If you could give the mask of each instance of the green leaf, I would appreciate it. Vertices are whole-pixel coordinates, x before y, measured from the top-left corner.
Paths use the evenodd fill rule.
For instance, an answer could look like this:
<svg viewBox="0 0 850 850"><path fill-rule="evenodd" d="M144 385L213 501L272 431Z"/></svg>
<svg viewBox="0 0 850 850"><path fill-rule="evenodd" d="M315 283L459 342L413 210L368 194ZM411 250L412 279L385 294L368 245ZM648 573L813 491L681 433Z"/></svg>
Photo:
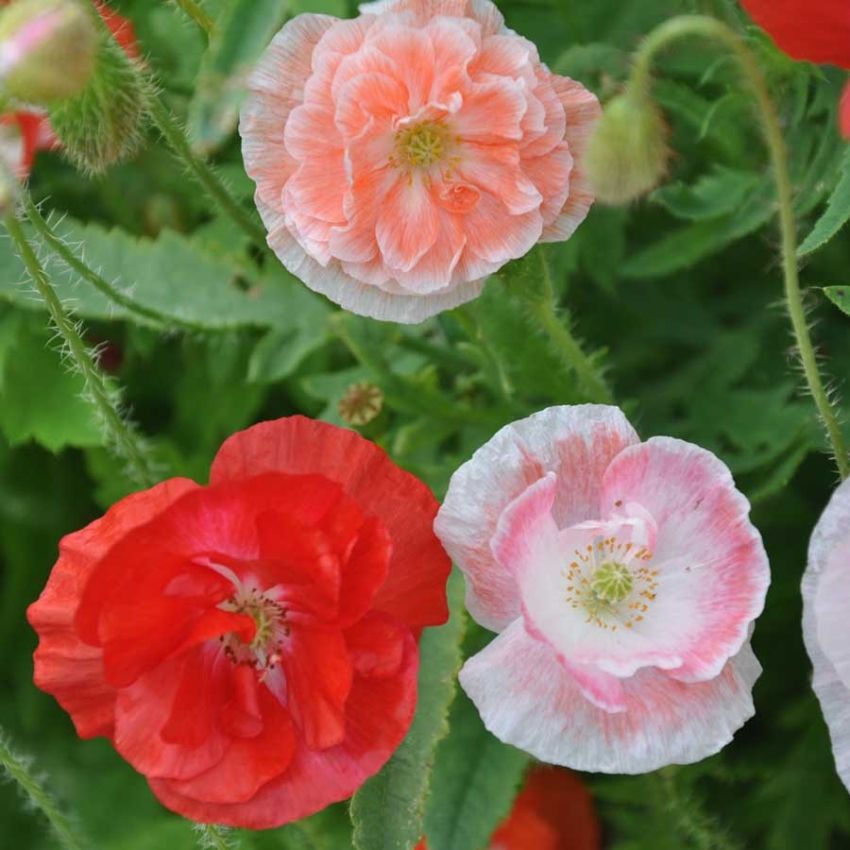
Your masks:
<svg viewBox="0 0 850 850"><path fill-rule="evenodd" d="M439 628L426 630L420 642L419 696L415 717L409 734L383 770L361 787L352 800L351 816L354 827L354 844L357 850L411 850L423 834L424 809L437 745L448 731L447 715L456 691L456 678L461 662L460 646L464 630L463 595L463 580L456 571L449 579L448 592L451 615L448 624Z"/></svg>
<svg viewBox="0 0 850 850"><path fill-rule="evenodd" d="M0 323L0 362L3 366L0 382L0 429L12 446L32 440L55 452L67 446L88 447L103 445L103 440L93 407L83 396L85 385L83 378L64 364L48 329L19 314L9 314Z"/></svg>
<svg viewBox="0 0 850 850"><path fill-rule="evenodd" d="M681 219L696 221L719 218L734 212L762 181L762 176L753 172L741 171L718 166L710 173L704 176L691 186L680 182L663 186L652 194L651 199L665 207L671 214Z"/></svg>
<svg viewBox="0 0 850 850"><path fill-rule="evenodd" d="M194 146L200 153L209 154L223 144L236 129L240 106L245 93L247 78L261 54L284 21L290 5L284 0L234 0L226 5L223 15L218 19L214 37L203 60L194 95L189 107L188 130Z"/></svg>
<svg viewBox="0 0 850 850"><path fill-rule="evenodd" d="M822 247L836 235L850 218L850 146L844 156L840 179L827 203L826 210L803 241L798 250L798 256L804 256L810 254Z"/></svg>
<svg viewBox="0 0 850 850"><path fill-rule="evenodd" d="M763 184L760 189L752 193L733 215L718 219L700 221L691 226L669 232L659 240L634 254L622 267L622 274L628 278L642 278L659 277L679 272L720 251L731 243L752 233L767 223L774 213L773 198L773 187L769 184Z"/></svg>
<svg viewBox="0 0 850 850"><path fill-rule="evenodd" d="M850 286L830 286L823 289L824 293L830 301L842 311L845 315L850 315Z"/></svg>
<svg viewBox="0 0 850 850"><path fill-rule="evenodd" d="M86 263L134 301L163 315L178 324L199 330L222 331L245 327L263 327L292 328L292 311L302 310L306 300L322 303L321 298L303 290L303 285L276 264L257 282L244 280L243 269L230 258L214 255L193 241L171 230L163 230L156 240L134 237L120 229L106 230L98 225L65 221L57 230L70 246L82 245ZM146 324L148 320L117 304L77 275L71 273L54 275L57 293L72 304L75 315L85 319L126 320ZM19 282L26 277L8 239L0 243L0 299L31 309L41 309L41 305ZM55 267L65 272L65 267L57 261Z"/></svg>
<svg viewBox="0 0 850 850"><path fill-rule="evenodd" d="M500 821L509 813L529 760L526 754L500 742L486 730L475 707L465 695L459 694L450 713L450 733L440 744L433 773L433 791L427 809L425 824L430 850L483 850Z"/></svg>

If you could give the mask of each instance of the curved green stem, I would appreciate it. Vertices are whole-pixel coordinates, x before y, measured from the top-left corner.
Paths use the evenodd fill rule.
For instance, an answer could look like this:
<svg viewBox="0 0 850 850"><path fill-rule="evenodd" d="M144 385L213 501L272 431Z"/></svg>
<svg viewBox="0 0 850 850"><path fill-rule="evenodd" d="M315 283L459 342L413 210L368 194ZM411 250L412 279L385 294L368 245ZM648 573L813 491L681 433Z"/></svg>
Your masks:
<svg viewBox="0 0 850 850"><path fill-rule="evenodd" d="M135 483L144 487L151 486L159 480L151 468L140 438L121 414L115 395L91 355L74 322L65 310L48 277L31 246L19 221L13 214L4 219L6 228L37 291L44 302L53 323L64 342L76 368L83 377L92 402L98 412L105 435L118 453L127 463L128 471Z"/></svg>
<svg viewBox="0 0 850 850"><path fill-rule="evenodd" d="M23 203L27 218L46 246L66 265L113 302L133 313L159 326L175 326L186 330L203 331L202 327L165 314L140 304L122 292L87 265L65 242L55 231L44 217L30 195L24 192Z"/></svg>
<svg viewBox="0 0 850 850"><path fill-rule="evenodd" d="M554 350L563 362L574 371L588 400L596 403L613 404L613 395L604 378L573 335L568 322L558 315L557 298L546 258L538 247L537 251L542 268L542 297L528 299L528 308L547 335Z"/></svg>
<svg viewBox="0 0 850 850"><path fill-rule="evenodd" d="M75 833L69 820L42 784L30 771L27 762L10 748L4 734L0 733L0 766L17 784L31 802L47 819L61 846L67 850L83 850L84 844Z"/></svg>
<svg viewBox="0 0 850 850"><path fill-rule="evenodd" d="M755 58L741 37L727 25L712 17L695 15L673 18L660 26L647 37L637 51L629 85L637 87L639 91L648 91L651 84L651 65L656 54L672 42L685 37L701 36L720 42L728 48L737 59L757 104L762 131L769 151L778 197L785 297L795 339L807 384L825 428L841 479L846 479L850 471L846 444L839 423L820 374L814 349L806 321L800 286L797 256L798 238L793 206L793 191L788 162L788 153L777 110L762 72Z"/></svg>
<svg viewBox="0 0 850 850"><path fill-rule="evenodd" d="M208 164L194 153L184 131L153 85L146 81L146 90L149 112L162 135L174 152L209 196L221 209L254 243L264 246L266 242L266 234L264 229L256 220L233 196Z"/></svg>
<svg viewBox="0 0 850 850"><path fill-rule="evenodd" d="M195 0L174 0L184 13L192 19L205 34L209 40L215 33L215 24L213 20Z"/></svg>
<svg viewBox="0 0 850 850"><path fill-rule="evenodd" d="M197 827L201 837L201 846L210 850L233 850L234 846L227 836L223 829L215 825L209 824L202 824Z"/></svg>

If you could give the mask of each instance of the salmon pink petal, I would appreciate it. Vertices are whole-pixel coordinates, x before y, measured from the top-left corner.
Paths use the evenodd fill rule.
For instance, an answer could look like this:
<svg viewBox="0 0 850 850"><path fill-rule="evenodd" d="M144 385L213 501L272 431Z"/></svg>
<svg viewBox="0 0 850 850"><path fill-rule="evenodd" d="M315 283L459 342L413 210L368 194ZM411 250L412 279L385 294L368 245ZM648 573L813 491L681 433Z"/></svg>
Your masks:
<svg viewBox="0 0 850 850"><path fill-rule="evenodd" d="M503 428L454 474L434 527L451 557L465 574L467 585L466 605L475 619L487 628L501 630L520 615L520 600L515 578L494 559L491 544L501 514L512 501L549 471L556 473L558 481L553 515L560 528L598 517L603 473L616 455L638 441L638 436L618 408L595 405L579 405L549 408Z"/></svg>
<svg viewBox="0 0 850 850"><path fill-rule="evenodd" d="M520 84L512 80L501 79L474 85L467 90L462 109L455 117L453 126L460 137L467 141L476 141L482 143L498 143L505 140L519 141L523 137L521 122L527 110L527 101Z"/></svg>
<svg viewBox="0 0 850 850"><path fill-rule="evenodd" d="M417 177L410 182L399 180L387 196L378 216L376 232L378 244L387 263L395 270L405 272L410 271L435 243L440 227L439 213L429 190Z"/></svg>
<svg viewBox="0 0 850 850"><path fill-rule="evenodd" d="M466 245L466 237L456 215L449 215L447 207L463 205L464 200L453 191L451 199L441 198L439 202L444 211L438 215L439 231L433 246L410 271L398 274L399 283L407 290L420 293L436 291L449 286ZM477 203L477 193L472 203Z"/></svg>
<svg viewBox="0 0 850 850"><path fill-rule="evenodd" d="M456 169L463 179L501 200L512 215L520 215L540 208L543 197L521 166L519 153L515 147L507 145L483 145L476 142L466 142L462 147L461 161ZM564 185L565 193L569 182Z"/></svg>
<svg viewBox="0 0 850 850"><path fill-rule="evenodd" d="M399 469L379 447L351 431L303 417L295 416L260 424L234 435L223 444L212 465L211 482L217 484L274 471L295 475L309 472L319 474L340 485L348 497L356 501L365 513L378 518L391 536L393 548L387 579L375 596L373 608L391 615L413 628L445 622L448 613L445 598L445 585L451 566L431 527L439 505L428 488L412 475Z"/></svg>
<svg viewBox="0 0 850 850"><path fill-rule="evenodd" d="M154 792L165 805L194 820L255 829L269 828L298 819L348 797L368 778L376 773L387 761L407 733L413 716L416 696L417 652L413 636L405 634L403 660L396 674L381 678L356 676L346 705L346 736L341 743L326 750L313 751L299 744L286 771L262 786L251 799L242 803L212 804L191 795L190 784L180 785L167 780L153 779L150 783Z"/></svg>
<svg viewBox="0 0 850 850"><path fill-rule="evenodd" d="M816 526L809 545L808 564L802 583L803 607L803 635L814 673L812 683L829 730L837 771L845 785L850 789L850 654L847 650L850 618L846 576L850 557L850 486L846 481L837 488Z"/></svg>
<svg viewBox="0 0 850 850"><path fill-rule="evenodd" d="M770 578L769 565L760 536L749 520L749 502L736 490L729 469L710 452L688 443L670 438L658 437L624 450L605 472L602 499L603 516L618 504L635 502L651 515L659 530L649 565L656 574L657 590L645 619L634 630L650 642L677 647L684 664L674 675L686 682L714 678L747 639L751 623L761 612Z"/></svg>
<svg viewBox="0 0 850 850"><path fill-rule="evenodd" d="M828 63L850 68L850 6L842 0L818 0L806 3L801 0L742 0L742 4L758 25L768 32L782 50L795 59L819 63Z"/></svg>
<svg viewBox="0 0 850 850"><path fill-rule="evenodd" d="M722 749L754 711L750 693L761 669L747 645L712 681L689 685L672 679L655 670L645 670L623 681L626 710L612 713L588 701L574 680L547 645L529 636L518 619L479 653L467 661L460 674L460 683L477 707L488 730L504 742L523 749L543 761L583 770L610 773L644 773L672 763L683 764L698 761Z"/></svg>
<svg viewBox="0 0 850 850"><path fill-rule="evenodd" d="M34 656L36 686L54 695L62 707L70 714L79 735L85 738L110 734L113 724L115 691L105 680L101 649L82 642L74 627L80 597L100 558L129 531L165 510L184 494L196 488L196 484L186 479L170 479L147 491L129 496L114 505L105 515L82 530L66 536L61 540L59 558L39 599L28 608L27 619L41 637Z"/></svg>
<svg viewBox="0 0 850 850"><path fill-rule="evenodd" d="M487 261L501 264L524 255L540 238L543 227L543 219L538 209L518 215L511 215L506 205L499 197L483 192L477 205L464 217L464 227L467 237L467 245L472 252Z"/></svg>

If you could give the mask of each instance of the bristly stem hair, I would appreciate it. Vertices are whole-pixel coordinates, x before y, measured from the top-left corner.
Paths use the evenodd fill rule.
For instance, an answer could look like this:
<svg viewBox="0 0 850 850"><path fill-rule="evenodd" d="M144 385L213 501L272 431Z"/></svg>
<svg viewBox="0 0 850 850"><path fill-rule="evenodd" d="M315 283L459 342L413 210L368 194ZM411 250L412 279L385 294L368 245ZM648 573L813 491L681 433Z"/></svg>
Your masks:
<svg viewBox="0 0 850 850"><path fill-rule="evenodd" d="M107 442L126 463L128 474L137 486L150 487L159 480L152 467L142 438L121 413L118 394L103 375L71 316L66 311L47 274L31 245L18 218L13 214L4 218L4 223L36 291L46 306L50 318L65 346L71 362L84 379L87 393L98 415L99 422Z"/></svg>
<svg viewBox="0 0 850 850"><path fill-rule="evenodd" d="M807 324L800 285L797 255L798 239L793 204L793 190L789 167L787 146L783 134L778 112L761 69L752 52L741 37L730 27L715 18L699 15L686 15L669 19L650 34L636 51L631 77L627 85L636 87L638 91L649 91L651 83L651 66L656 54L673 42L688 37L702 37L723 43L736 58L755 99L761 127L769 153L778 197L785 298L798 351L806 382L826 431L840 476L845 480L850 474L850 461L841 427L818 367L817 358Z"/></svg>
<svg viewBox="0 0 850 850"><path fill-rule="evenodd" d="M15 782L27 799L47 820L55 836L63 850L84 850L84 844L75 831L70 820L61 810L59 806L37 777L32 772L27 760L12 750L4 733L0 730L0 768Z"/></svg>

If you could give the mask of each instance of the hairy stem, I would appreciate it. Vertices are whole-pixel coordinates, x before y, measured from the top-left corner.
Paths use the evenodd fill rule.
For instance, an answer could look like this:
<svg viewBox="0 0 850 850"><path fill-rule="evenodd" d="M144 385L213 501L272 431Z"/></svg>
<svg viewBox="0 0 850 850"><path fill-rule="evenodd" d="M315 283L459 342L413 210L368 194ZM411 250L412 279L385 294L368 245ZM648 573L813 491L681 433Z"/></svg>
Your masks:
<svg viewBox="0 0 850 850"><path fill-rule="evenodd" d="M582 389L589 401L608 404L613 403L613 394L591 359L584 352L566 322L558 315L557 300L548 263L539 247L538 252L542 269L542 297L528 300L528 308L548 337L553 348L564 363L575 372Z"/></svg>
<svg viewBox="0 0 850 850"><path fill-rule="evenodd" d="M215 33L215 24L213 20L204 10L196 0L174 0L175 4L189 17L195 22L200 29L204 32L208 39L212 38Z"/></svg>
<svg viewBox="0 0 850 850"><path fill-rule="evenodd" d="M200 846L206 850L234 850L235 846L229 837L229 830L225 831L224 828L211 824L200 824L196 826L200 836Z"/></svg>
<svg viewBox="0 0 850 850"><path fill-rule="evenodd" d="M27 762L11 749L4 734L0 733L0 766L16 783L29 800L46 818L61 846L67 850L83 850L84 846L81 840L75 833L69 820L39 780L31 773Z"/></svg>
<svg viewBox="0 0 850 850"><path fill-rule="evenodd" d="M850 471L846 445L839 423L820 374L812 341L806 321L800 286L797 256L798 238L793 206L793 191L788 162L788 153L776 106L772 99L764 76L753 54L739 35L727 25L712 17L695 15L672 18L660 26L647 37L637 51L629 85L647 92L651 84L651 65L656 54L671 43L682 38L698 36L718 41L728 48L738 61L756 102L761 126L770 157L778 197L785 298L805 379L826 431L841 479L846 479Z"/></svg>
<svg viewBox="0 0 850 850"><path fill-rule="evenodd" d="M122 415L117 405L116 396L98 367L72 319L65 310L38 258L32 248L19 221L13 214L4 219L5 226L38 293L44 302L55 328L66 345L68 353L76 368L83 377L90 398L98 413L101 426L109 443L126 462L130 476L137 485L144 487L151 486L158 480L151 468L140 437Z"/></svg>
<svg viewBox="0 0 850 850"><path fill-rule="evenodd" d="M213 201L255 244L266 245L266 236L265 231L251 214L237 201L208 164L194 153L182 127L163 101L160 95L150 83L146 82L146 89L149 111L154 122L170 147Z"/></svg>
<svg viewBox="0 0 850 850"><path fill-rule="evenodd" d="M27 218L43 242L62 262L113 302L133 313L159 326L173 326L188 330L202 331L203 328L181 320L140 304L125 294L86 264L66 243L57 233L41 213L29 194L25 192L23 196L23 203Z"/></svg>

